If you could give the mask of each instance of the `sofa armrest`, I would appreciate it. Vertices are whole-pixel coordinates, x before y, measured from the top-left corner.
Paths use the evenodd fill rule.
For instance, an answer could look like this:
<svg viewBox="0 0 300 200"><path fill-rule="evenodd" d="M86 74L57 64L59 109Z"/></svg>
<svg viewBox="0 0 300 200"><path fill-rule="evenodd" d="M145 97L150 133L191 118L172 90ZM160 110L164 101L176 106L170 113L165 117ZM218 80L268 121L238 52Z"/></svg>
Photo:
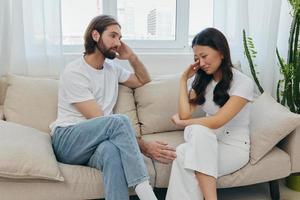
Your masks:
<svg viewBox="0 0 300 200"><path fill-rule="evenodd" d="M290 155L291 163L291 172L294 173L300 172L300 126L299 126L294 130L278 144L278 146Z"/></svg>
<svg viewBox="0 0 300 200"><path fill-rule="evenodd" d="M0 120L4 120L4 114L3 109L3 105L0 105Z"/></svg>

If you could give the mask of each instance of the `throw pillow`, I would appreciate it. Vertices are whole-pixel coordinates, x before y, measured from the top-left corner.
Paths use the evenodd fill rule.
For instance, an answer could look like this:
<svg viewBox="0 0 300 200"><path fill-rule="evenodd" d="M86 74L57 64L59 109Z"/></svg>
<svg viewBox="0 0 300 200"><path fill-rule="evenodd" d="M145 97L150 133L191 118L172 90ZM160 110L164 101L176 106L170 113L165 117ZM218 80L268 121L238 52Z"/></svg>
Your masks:
<svg viewBox="0 0 300 200"><path fill-rule="evenodd" d="M129 117L136 132L136 136L139 137L141 136L140 131L140 127L137 116L135 102L132 89L122 85L119 85L119 89L118 98L113 112L127 115Z"/></svg>
<svg viewBox="0 0 300 200"><path fill-rule="evenodd" d="M296 128L300 123L300 115L291 112L285 107L278 103L267 93L264 93L256 99L253 104L251 113L250 122L251 142L250 163L255 164L265 155L281 140Z"/></svg>
<svg viewBox="0 0 300 200"><path fill-rule="evenodd" d="M4 114L6 121L12 122L37 129L44 132L50 133L49 125L55 120L57 116L58 84L58 80L44 78L26 77L25 76L9 75L8 78L8 86L4 103Z"/></svg>
<svg viewBox="0 0 300 200"><path fill-rule="evenodd" d="M139 88L135 89L134 94L137 106L137 113L139 121L141 124L141 134L147 134L178 130L182 130L182 128L176 126L171 120L172 116L177 113L178 104L179 86L180 78L180 74L176 74L172 75L162 75L153 77L151 82ZM192 116L197 117L204 116L204 112L199 110Z"/></svg>
<svg viewBox="0 0 300 200"><path fill-rule="evenodd" d="M0 177L23 179L46 179L50 180L63 181L64 179L59 170L57 162L52 148L50 135L37 130L32 128L27 127L17 124L0 120Z"/></svg>

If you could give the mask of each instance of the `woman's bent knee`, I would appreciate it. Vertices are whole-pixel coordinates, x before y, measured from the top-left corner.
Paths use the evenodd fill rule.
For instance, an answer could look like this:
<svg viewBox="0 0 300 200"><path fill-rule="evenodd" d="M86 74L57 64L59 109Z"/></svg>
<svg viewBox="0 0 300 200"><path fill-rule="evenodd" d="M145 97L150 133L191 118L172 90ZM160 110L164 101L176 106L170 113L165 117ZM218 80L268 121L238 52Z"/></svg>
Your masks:
<svg viewBox="0 0 300 200"><path fill-rule="evenodd" d="M187 126L184 131L184 138L186 142L188 142L192 140L199 140L204 141L208 139L209 140L213 139L217 140L216 135L213 130L207 127L200 125L189 125L191 126Z"/></svg>

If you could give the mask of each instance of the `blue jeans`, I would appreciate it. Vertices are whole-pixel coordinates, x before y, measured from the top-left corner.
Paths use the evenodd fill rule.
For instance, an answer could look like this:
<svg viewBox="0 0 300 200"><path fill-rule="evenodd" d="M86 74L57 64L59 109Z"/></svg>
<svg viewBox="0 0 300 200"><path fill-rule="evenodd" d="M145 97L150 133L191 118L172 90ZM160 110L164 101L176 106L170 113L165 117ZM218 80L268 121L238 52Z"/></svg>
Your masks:
<svg viewBox="0 0 300 200"><path fill-rule="evenodd" d="M99 169L103 172L103 178L105 194L107 200L129 200L128 187L134 186L144 181L149 179L146 167L135 136L135 132L127 116L117 114L115 115L103 116L92 119L73 125L65 127L57 127L52 138L53 148L58 161L69 164L86 165Z"/></svg>

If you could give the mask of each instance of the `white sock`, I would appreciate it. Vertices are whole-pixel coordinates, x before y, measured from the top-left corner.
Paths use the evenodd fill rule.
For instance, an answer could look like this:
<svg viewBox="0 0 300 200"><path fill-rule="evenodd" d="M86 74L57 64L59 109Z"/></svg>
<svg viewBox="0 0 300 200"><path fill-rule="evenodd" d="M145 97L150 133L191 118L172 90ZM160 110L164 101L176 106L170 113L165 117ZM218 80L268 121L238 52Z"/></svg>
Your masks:
<svg viewBox="0 0 300 200"><path fill-rule="evenodd" d="M148 180L147 180L143 182L138 184L137 186L136 184L135 191L138 196L140 200L157 200L157 199L153 191L151 186L150 185Z"/></svg>

